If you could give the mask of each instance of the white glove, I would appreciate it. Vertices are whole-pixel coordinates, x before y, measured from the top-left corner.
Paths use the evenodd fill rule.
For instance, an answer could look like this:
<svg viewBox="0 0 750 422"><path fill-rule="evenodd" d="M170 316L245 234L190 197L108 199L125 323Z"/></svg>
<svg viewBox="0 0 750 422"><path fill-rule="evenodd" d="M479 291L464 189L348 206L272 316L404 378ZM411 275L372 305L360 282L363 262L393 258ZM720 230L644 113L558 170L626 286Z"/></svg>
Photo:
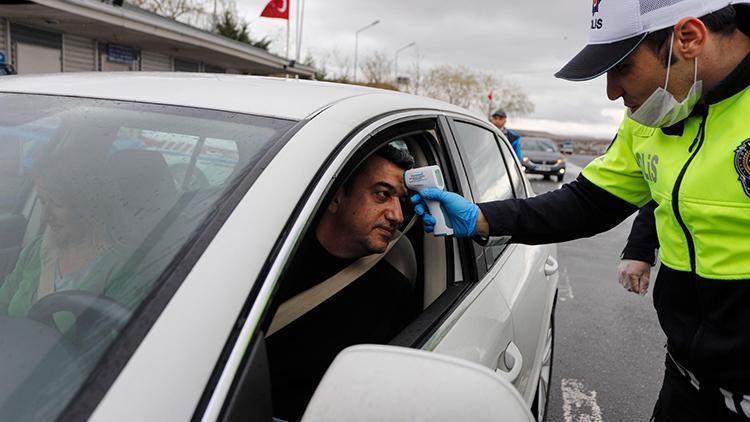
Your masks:
<svg viewBox="0 0 750 422"><path fill-rule="evenodd" d="M643 296L647 293L649 285L651 264L647 262L636 260L623 259L618 266L618 280L623 287L632 292L637 293Z"/></svg>

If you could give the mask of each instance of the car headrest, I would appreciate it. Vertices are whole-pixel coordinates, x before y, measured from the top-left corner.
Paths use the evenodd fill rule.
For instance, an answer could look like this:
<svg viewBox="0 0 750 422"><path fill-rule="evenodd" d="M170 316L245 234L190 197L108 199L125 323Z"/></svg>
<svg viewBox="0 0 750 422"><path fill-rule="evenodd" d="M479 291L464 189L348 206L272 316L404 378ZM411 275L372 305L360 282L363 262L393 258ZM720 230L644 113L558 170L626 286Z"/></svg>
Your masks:
<svg viewBox="0 0 750 422"><path fill-rule="evenodd" d="M394 245L385 256L384 259L391 265L408 279L412 286L415 284L417 276L417 264L415 251L410 241L406 236L402 236Z"/></svg>
<svg viewBox="0 0 750 422"><path fill-rule="evenodd" d="M114 153L109 160L108 167L112 179L118 185L123 205L130 209L144 209L151 210L159 208L166 203L173 204L177 197L177 189L167 164L160 152L138 149L126 149Z"/></svg>

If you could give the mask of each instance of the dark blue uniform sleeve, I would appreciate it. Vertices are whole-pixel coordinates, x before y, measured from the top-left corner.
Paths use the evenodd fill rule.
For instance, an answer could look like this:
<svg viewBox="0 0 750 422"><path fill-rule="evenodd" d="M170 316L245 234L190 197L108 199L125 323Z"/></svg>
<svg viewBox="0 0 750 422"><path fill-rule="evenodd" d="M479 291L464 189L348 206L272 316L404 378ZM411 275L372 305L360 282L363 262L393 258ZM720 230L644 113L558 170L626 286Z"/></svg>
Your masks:
<svg viewBox="0 0 750 422"><path fill-rule="evenodd" d="M638 208L592 183L581 174L574 182L563 185L560 189L527 199L512 199L478 204L489 224L490 236L511 236L511 242L529 244L557 243L595 235L611 229L637 210Z"/></svg>
<svg viewBox="0 0 750 422"><path fill-rule="evenodd" d="M656 230L654 212L657 205L656 201L651 201L641 208L631 228L627 243L621 255L621 259L626 259L637 260L650 263L653 266L656 260L656 252L659 247L659 242Z"/></svg>

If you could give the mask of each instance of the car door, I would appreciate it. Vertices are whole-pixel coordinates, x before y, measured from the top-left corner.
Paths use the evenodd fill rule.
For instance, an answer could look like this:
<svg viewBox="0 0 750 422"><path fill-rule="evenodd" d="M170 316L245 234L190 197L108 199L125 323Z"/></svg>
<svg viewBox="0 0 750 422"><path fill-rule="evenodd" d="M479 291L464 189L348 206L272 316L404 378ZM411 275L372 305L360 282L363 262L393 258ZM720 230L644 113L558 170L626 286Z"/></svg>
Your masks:
<svg viewBox="0 0 750 422"><path fill-rule="evenodd" d="M508 261L499 269L499 262L490 264L489 272L497 271L512 313L514 323L516 343L524 357L528 356L531 364L525 365L516 387L525 392L528 400L533 398L537 376L545 352L544 347L551 316L558 278L557 248L553 245L533 245L513 244L508 249ZM515 155L504 140L497 138L512 180L516 197L523 198L529 190L524 182Z"/></svg>
<svg viewBox="0 0 750 422"><path fill-rule="evenodd" d="M515 382L519 374L519 356L514 343L514 331L511 310L503 296L502 285L493 274L487 272L489 261L502 257L507 245L501 241L493 246L485 247L474 242L473 256L478 278L476 285L464 298L461 303L435 334L433 341L427 344L433 351L467 359L495 370L511 382ZM464 195L475 201L513 198L513 192L508 174L493 133L468 121L450 121L450 128L456 141L452 151L452 159L462 164L464 170L463 177L466 187Z"/></svg>
<svg viewBox="0 0 750 422"><path fill-rule="evenodd" d="M474 341L475 334L471 321L491 318L500 309L509 309L509 321L497 319L489 332L502 330L511 336L493 345L483 343L480 363L495 368L513 382L529 403L532 399L541 353L542 334L546 334L548 295L550 283L544 272L549 247L517 245L509 245L506 238L493 239L483 248L486 273L480 282L481 290L464 314L457 318L458 322L435 350L455 354L458 347L464 347ZM515 160L505 142L482 123L466 119L451 119L451 127L464 168L474 202L480 202L525 197L526 191Z"/></svg>

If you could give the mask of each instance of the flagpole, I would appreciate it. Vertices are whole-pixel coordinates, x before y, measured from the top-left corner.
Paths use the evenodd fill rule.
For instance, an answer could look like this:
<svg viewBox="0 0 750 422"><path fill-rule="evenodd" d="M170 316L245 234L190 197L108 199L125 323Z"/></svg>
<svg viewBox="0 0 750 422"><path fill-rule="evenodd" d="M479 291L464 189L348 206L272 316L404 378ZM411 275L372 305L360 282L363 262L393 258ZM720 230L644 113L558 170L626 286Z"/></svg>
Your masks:
<svg viewBox="0 0 750 422"><path fill-rule="evenodd" d="M304 18L304 8L305 0L299 0L298 2L299 18L297 38L297 46L296 59L299 63L301 52L302 38Z"/></svg>
<svg viewBox="0 0 750 422"><path fill-rule="evenodd" d="M286 58L289 59L290 57L290 53L289 55L290 49L290 20L288 19L285 21L287 22L286 27L287 25L286 38Z"/></svg>

